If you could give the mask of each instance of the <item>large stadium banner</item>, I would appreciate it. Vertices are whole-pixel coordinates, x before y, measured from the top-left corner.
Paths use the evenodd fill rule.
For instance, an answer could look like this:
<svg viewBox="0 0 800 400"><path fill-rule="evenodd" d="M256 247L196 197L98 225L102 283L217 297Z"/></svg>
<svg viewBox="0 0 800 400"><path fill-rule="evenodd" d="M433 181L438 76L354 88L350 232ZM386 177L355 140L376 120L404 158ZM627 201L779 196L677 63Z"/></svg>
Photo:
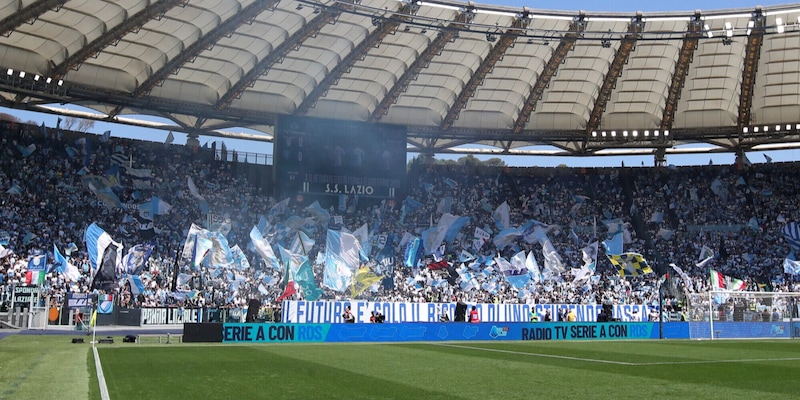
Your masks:
<svg viewBox="0 0 800 400"><path fill-rule="evenodd" d="M387 323L428 322L438 322L443 312L453 321L457 303L416 303L394 302L344 301L284 301L282 307L282 323L344 323L342 315L348 305L358 322L368 322L373 311L383 314ZM604 306L597 304L494 304L468 303L468 309L475 305L482 322L529 322L530 307L534 307L541 319L548 310L555 322L560 311L566 309L575 312L578 322L594 322ZM614 305L612 316L622 322L637 322L645 320L650 311L647 305Z"/></svg>
<svg viewBox="0 0 800 400"><path fill-rule="evenodd" d="M211 334L206 336L227 343L270 343L293 342L377 342L448 341L534 340L539 341L654 339L659 337L658 323L640 323L618 322L599 323L561 322L477 324L445 322L439 323L361 324L268 324L236 323L212 324L214 329L221 329L221 334ZM189 336L183 338L188 342L207 341ZM192 328L184 332L194 332Z"/></svg>
<svg viewBox="0 0 800 400"><path fill-rule="evenodd" d="M279 116L276 131L274 155L274 166L277 198L281 198L303 194L339 196L355 196L379 198L395 198L397 189L406 176L406 128L392 125L288 116Z"/></svg>

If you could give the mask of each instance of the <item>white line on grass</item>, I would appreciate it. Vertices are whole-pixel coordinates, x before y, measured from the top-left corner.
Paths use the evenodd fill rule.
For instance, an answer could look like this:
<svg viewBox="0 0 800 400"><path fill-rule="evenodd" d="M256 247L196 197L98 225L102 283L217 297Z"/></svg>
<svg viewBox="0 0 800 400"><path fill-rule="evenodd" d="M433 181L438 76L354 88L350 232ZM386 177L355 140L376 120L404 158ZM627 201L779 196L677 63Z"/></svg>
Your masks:
<svg viewBox="0 0 800 400"><path fill-rule="evenodd" d="M93 350L96 368L97 375L99 384L100 395L102 400L110 400L110 398L103 372L97 348L93 346L92 348Z"/></svg>
<svg viewBox="0 0 800 400"><path fill-rule="evenodd" d="M736 363L759 362L789 361L800 361L800 358L760 358L756 359L735 359L713 360L678 361L650 362L635 363L634 365L640 366L663 365L672 365L695 364L704 364L727 363Z"/></svg>
<svg viewBox="0 0 800 400"><path fill-rule="evenodd" d="M585 358L565 356L546 354L522 352L516 351L497 349L493 349L460 345L448 344L436 344L442 346L459 348L493 352L513 354L547 358L551 358L571 360L577 361L592 362L608 364L632 366L638 365L634 363L617 361L596 359Z"/></svg>
<svg viewBox="0 0 800 400"><path fill-rule="evenodd" d="M516 351L499 349L494 349L460 345L436 343L431 344L442 346L467 349L501 353L514 354L538 357L570 360L630 366L646 366L669 365L700 364L731 363L763 362L786 361L800 361L800 358L766 358L744 359L701 360L685 361L644 362L626 362L607 360L586 358L534 353Z"/></svg>

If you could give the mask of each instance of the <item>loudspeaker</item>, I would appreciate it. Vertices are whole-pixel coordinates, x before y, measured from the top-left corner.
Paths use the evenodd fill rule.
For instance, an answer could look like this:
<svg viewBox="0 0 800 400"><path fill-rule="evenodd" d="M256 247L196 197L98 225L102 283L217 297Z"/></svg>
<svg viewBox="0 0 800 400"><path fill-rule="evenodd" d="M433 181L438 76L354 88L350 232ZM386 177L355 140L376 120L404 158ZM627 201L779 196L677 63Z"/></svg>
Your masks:
<svg viewBox="0 0 800 400"><path fill-rule="evenodd" d="M73 344L80 343L84 343L84 339L82 338L73 338L72 341Z"/></svg>
<svg viewBox="0 0 800 400"><path fill-rule="evenodd" d="M261 301L257 299L251 299L248 305L248 309L245 322L256 322L258 315L261 305Z"/></svg>
<svg viewBox="0 0 800 400"><path fill-rule="evenodd" d="M454 321L457 322L465 322L466 320L467 303L458 302L456 306L455 314L455 318Z"/></svg>

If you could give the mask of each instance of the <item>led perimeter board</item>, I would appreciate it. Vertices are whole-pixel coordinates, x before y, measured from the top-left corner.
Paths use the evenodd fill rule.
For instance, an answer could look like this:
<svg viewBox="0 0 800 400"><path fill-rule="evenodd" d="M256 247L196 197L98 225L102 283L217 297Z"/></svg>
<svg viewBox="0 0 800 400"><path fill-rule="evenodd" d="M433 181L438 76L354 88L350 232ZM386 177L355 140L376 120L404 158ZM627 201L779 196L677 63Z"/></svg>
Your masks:
<svg viewBox="0 0 800 400"><path fill-rule="evenodd" d="M325 195L337 196L342 194L379 198L394 198L406 175L406 128L401 126L289 116L280 116L275 130L274 153L274 165L276 188L276 197L280 198L302 194Z"/></svg>

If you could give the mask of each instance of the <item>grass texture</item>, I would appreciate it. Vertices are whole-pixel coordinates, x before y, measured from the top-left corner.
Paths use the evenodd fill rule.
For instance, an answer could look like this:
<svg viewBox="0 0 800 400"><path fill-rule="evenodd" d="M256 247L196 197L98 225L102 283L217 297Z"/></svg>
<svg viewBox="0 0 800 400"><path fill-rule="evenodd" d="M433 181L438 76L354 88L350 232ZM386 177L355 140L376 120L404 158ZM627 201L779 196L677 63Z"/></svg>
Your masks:
<svg viewBox="0 0 800 400"><path fill-rule="evenodd" d="M111 399L399 399L530 399L541 398L642 399L691 398L714 399L754 399L797 398L800 392L796 379L800 374L800 340L699 341L463 342L384 344L271 344L251 345L229 344L128 344L115 337L115 344L97 344ZM0 399L100 399L90 344L71 344L66 337L24 336L15 335L0 341Z"/></svg>

